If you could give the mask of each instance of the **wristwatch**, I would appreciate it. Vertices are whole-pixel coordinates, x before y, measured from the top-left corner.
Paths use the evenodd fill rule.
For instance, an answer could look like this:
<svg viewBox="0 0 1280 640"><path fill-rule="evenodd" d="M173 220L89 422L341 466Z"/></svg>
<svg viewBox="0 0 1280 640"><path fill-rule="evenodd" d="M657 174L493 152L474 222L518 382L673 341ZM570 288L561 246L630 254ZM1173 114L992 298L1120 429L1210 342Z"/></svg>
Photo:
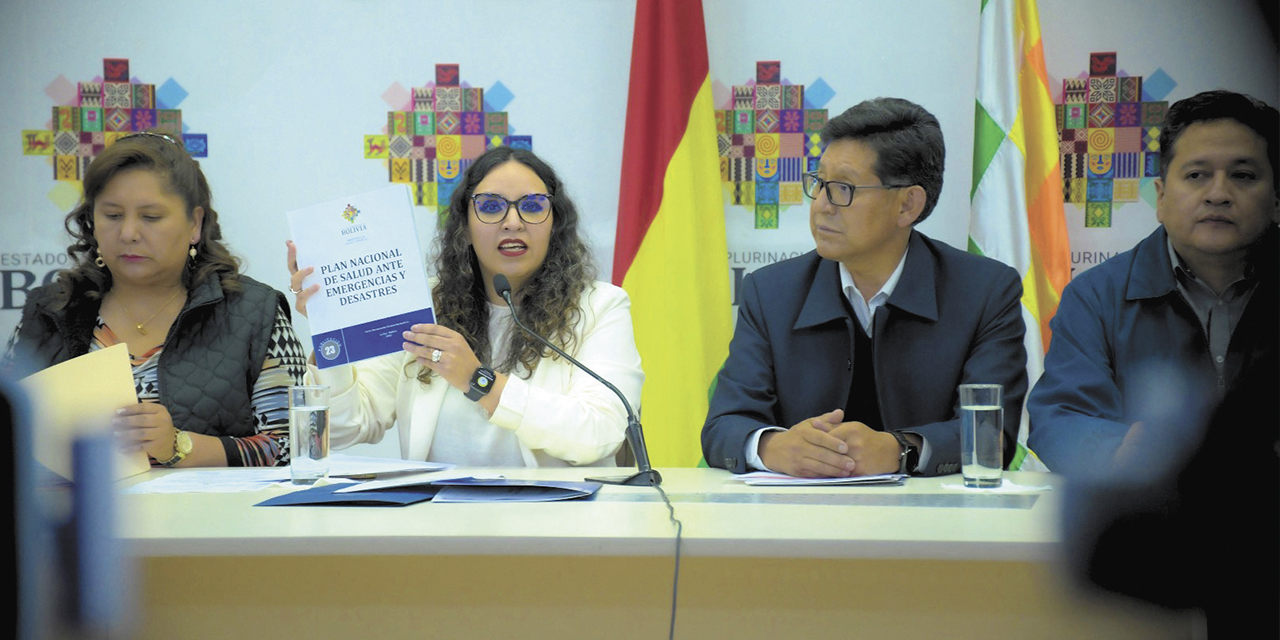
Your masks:
<svg viewBox="0 0 1280 640"><path fill-rule="evenodd" d="M192 452L193 446L190 436L187 432L180 430L175 430L174 443L174 453L172 457L166 460L160 462L160 464L166 467L171 467L179 462Z"/></svg>
<svg viewBox="0 0 1280 640"><path fill-rule="evenodd" d="M903 474L908 474L914 472L919 463L919 452L915 446L901 433L897 431L889 431L889 433L895 437L901 448L898 473Z"/></svg>
<svg viewBox="0 0 1280 640"><path fill-rule="evenodd" d="M470 383L470 389L464 393L465 397L473 401L478 401L491 391L493 384L496 379L495 373L491 369L481 366L476 369L471 378Z"/></svg>

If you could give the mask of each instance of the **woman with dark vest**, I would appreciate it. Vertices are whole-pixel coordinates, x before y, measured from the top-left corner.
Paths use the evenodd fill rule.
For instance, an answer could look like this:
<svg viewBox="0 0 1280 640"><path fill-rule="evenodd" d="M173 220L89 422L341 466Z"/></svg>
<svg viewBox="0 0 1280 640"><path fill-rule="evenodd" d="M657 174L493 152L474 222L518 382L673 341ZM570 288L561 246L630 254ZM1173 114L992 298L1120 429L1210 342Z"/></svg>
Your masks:
<svg viewBox="0 0 1280 640"><path fill-rule="evenodd" d="M81 204L66 216L65 225L74 240L67 250L76 265L59 273L57 281L31 292L5 355L5 367L19 373L39 370L92 351L126 343L140 403L120 408L113 422L122 445L144 450L157 466L269 466L289 463L287 387L300 382L305 372L305 356L292 329L288 305L282 294L239 273L239 262L221 242L221 232L206 178L180 141L161 133L145 132L122 137L92 160L83 179L84 195Z"/></svg>

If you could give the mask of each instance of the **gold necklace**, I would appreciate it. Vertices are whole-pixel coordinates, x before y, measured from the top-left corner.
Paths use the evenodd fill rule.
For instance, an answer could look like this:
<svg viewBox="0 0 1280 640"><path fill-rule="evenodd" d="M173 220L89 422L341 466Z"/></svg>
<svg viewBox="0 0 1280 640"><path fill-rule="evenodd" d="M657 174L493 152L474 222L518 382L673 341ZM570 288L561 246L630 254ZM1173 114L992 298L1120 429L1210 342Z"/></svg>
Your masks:
<svg viewBox="0 0 1280 640"><path fill-rule="evenodd" d="M144 325L153 319L185 290L180 287L174 295L159 307L151 316L140 322L135 323L135 329L141 335L147 335ZM132 322L133 315L121 299L117 298L118 302L127 316Z"/></svg>

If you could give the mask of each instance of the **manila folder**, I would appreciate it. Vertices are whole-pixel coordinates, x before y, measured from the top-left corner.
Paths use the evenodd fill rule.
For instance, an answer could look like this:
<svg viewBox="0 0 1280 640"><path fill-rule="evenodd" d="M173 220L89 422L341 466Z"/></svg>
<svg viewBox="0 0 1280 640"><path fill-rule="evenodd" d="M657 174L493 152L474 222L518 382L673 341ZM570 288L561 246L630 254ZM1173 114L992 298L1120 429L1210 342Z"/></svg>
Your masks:
<svg viewBox="0 0 1280 640"><path fill-rule="evenodd" d="M32 403L34 453L37 461L59 475L72 480L72 444L80 435L93 435L112 432L111 421L117 409L138 402L126 344L118 344L54 365L19 381L31 397ZM117 479L134 475L151 469L147 456L142 450L130 452L114 449L114 474Z"/></svg>

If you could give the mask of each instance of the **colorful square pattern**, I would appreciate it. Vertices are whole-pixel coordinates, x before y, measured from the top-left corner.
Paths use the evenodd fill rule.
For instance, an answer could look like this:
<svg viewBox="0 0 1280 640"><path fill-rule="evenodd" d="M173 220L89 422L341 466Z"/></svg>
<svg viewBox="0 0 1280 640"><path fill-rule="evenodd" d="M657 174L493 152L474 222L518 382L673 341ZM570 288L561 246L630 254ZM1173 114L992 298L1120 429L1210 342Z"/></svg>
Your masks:
<svg viewBox="0 0 1280 640"><path fill-rule="evenodd" d="M776 111L782 108L781 91L781 86L776 84L757 84L755 87L755 103L754 108L757 110L771 110Z"/></svg>
<svg viewBox="0 0 1280 640"><path fill-rule="evenodd" d="M129 60L121 58L104 58L101 76L90 81L76 83L74 91L63 97L64 103L51 109L50 130L22 130L23 154L53 156L55 181L81 181L87 168L97 155L120 139L134 132L148 130L163 131L180 140L193 157L207 157L208 141L206 134L182 132L182 111L175 100L171 109L155 110L155 85L131 81ZM165 83L174 95L186 93L172 77Z"/></svg>
<svg viewBox="0 0 1280 640"><path fill-rule="evenodd" d="M462 110L465 112L482 112L484 103L483 98L483 89L479 88L464 88L462 91Z"/></svg>
<svg viewBox="0 0 1280 640"><path fill-rule="evenodd" d="M1159 152L1159 138L1162 127L1156 126L1142 127L1141 132L1141 151L1153 153Z"/></svg>
<svg viewBox="0 0 1280 640"><path fill-rule="evenodd" d="M146 109L151 109L155 108L155 86L152 84L133 84L133 95L132 104L133 108Z"/></svg>
<svg viewBox="0 0 1280 640"><path fill-rule="evenodd" d="M1136 153L1142 151L1142 129L1135 127L1118 127L1114 129L1114 152L1119 153Z"/></svg>
<svg viewBox="0 0 1280 640"><path fill-rule="evenodd" d="M454 87L458 87L460 82L460 68L458 64L435 64L435 83L437 86Z"/></svg>
<svg viewBox="0 0 1280 640"><path fill-rule="evenodd" d="M1083 153L1062 154L1062 164L1064 180L1084 178L1086 175L1087 154Z"/></svg>
<svg viewBox="0 0 1280 640"><path fill-rule="evenodd" d="M1138 76L1126 77L1119 78L1118 87L1118 102L1140 103L1142 99L1142 77Z"/></svg>
<svg viewBox="0 0 1280 640"><path fill-rule="evenodd" d="M1163 101L1158 102L1147 102L1143 103L1143 109L1141 125L1145 127L1157 127L1162 126L1168 107L1168 103Z"/></svg>
<svg viewBox="0 0 1280 640"><path fill-rule="evenodd" d="M1114 103L1089 103L1089 112L1088 125L1089 129L1102 128L1114 127Z"/></svg>
<svg viewBox="0 0 1280 640"><path fill-rule="evenodd" d="M781 182L779 185L779 207L794 205L799 205L804 203L804 199L802 187L800 182Z"/></svg>
<svg viewBox="0 0 1280 640"><path fill-rule="evenodd" d="M779 132L784 133L802 133L804 130L804 114L803 110L797 109L785 109L779 112Z"/></svg>
<svg viewBox="0 0 1280 640"><path fill-rule="evenodd" d="M429 87L422 87L412 89L413 101L413 107L415 112L426 112L434 110L433 89Z"/></svg>
<svg viewBox="0 0 1280 640"><path fill-rule="evenodd" d="M483 112L466 111L461 114L461 133L464 135L483 135L485 132L485 122Z"/></svg>
<svg viewBox="0 0 1280 640"><path fill-rule="evenodd" d="M440 112L445 111L458 112L463 110L462 88L454 86L437 86L435 90L435 111Z"/></svg>
<svg viewBox="0 0 1280 640"><path fill-rule="evenodd" d="M758 133L777 133L779 124L778 111L769 109L763 109L755 111L755 131Z"/></svg>
<svg viewBox="0 0 1280 640"><path fill-rule="evenodd" d="M1154 178L1160 176L1160 153L1143 153L1143 176L1147 178Z"/></svg>
<svg viewBox="0 0 1280 640"><path fill-rule="evenodd" d="M793 110L799 110L804 108L804 85L782 85L782 109Z"/></svg>
<svg viewBox="0 0 1280 640"><path fill-rule="evenodd" d="M1086 202L1086 196L1088 180L1083 178L1073 178L1064 182L1065 189L1068 193L1065 201L1080 206L1084 206Z"/></svg>
<svg viewBox="0 0 1280 640"><path fill-rule="evenodd" d="M1118 178L1113 181L1112 196L1113 202L1136 202L1139 198L1139 191L1140 181L1137 179L1122 179Z"/></svg>
<svg viewBox="0 0 1280 640"><path fill-rule="evenodd" d="M1087 118L1088 111L1086 104L1082 102L1063 105L1064 113L1064 119L1063 130L1082 129L1088 127Z"/></svg>
<svg viewBox="0 0 1280 640"><path fill-rule="evenodd" d="M1159 175L1159 135L1169 103L1144 97L1148 87L1148 78L1124 75L1119 71L1116 52L1098 52L1090 55L1087 72L1077 77L1063 80L1062 104L1058 105L1059 135L1059 152L1062 164L1064 202L1084 207L1087 227L1110 227L1113 211L1121 204L1140 200L1143 182Z"/></svg>
<svg viewBox="0 0 1280 640"><path fill-rule="evenodd" d="M1111 227L1112 202L1095 202L1086 202L1085 226L1088 228L1107 228Z"/></svg>
<svg viewBox="0 0 1280 640"><path fill-rule="evenodd" d="M781 82L781 61L758 61L756 64L756 81L759 85L768 83L777 84Z"/></svg>
<svg viewBox="0 0 1280 640"><path fill-rule="evenodd" d="M731 85L731 91L724 103L716 105L716 128L723 196L726 204L753 208L756 228L777 229L780 213L791 207L805 202L800 182L802 173L815 168L823 149L820 132L827 123L828 111L824 107L823 90L826 86L820 79L813 87L816 104L806 105L807 90L804 85L791 84L783 79L780 61L757 61L755 78L738 85Z"/></svg>
<svg viewBox="0 0 1280 640"><path fill-rule="evenodd" d="M108 82L103 84L103 107L108 109L115 108L132 108L132 99L133 95L132 86L126 82Z"/></svg>
<svg viewBox="0 0 1280 640"><path fill-rule="evenodd" d="M1071 78L1063 81L1063 93L1064 103L1082 103L1086 101L1088 93L1088 80L1084 78Z"/></svg>
<svg viewBox="0 0 1280 640"><path fill-rule="evenodd" d="M1090 104L1109 103L1114 103L1118 101L1117 96L1118 79L1115 77L1090 77L1088 85L1088 101Z"/></svg>
<svg viewBox="0 0 1280 640"><path fill-rule="evenodd" d="M383 97L393 110L388 112L386 133L364 135L364 158L385 161L389 182L408 184L416 205L434 208L440 215L447 213L452 192L473 160L495 145L532 150L533 140L529 135L512 135L508 112L504 110L514 96L498 82L488 93L501 107L496 108L486 105L486 89L469 86L461 80L459 64L436 64L435 84L406 90L396 84L397 90L387 92Z"/></svg>
<svg viewBox="0 0 1280 640"><path fill-rule="evenodd" d="M111 83L128 83L130 75L129 70L129 63L128 59L105 58L104 61L104 71L103 76L105 81Z"/></svg>
<svg viewBox="0 0 1280 640"><path fill-rule="evenodd" d="M1121 102L1116 105L1115 114L1115 127L1137 127L1141 125L1141 104L1133 102Z"/></svg>
<svg viewBox="0 0 1280 640"><path fill-rule="evenodd" d="M1117 56L1116 52L1096 52L1090 54L1089 72L1089 76L1115 76L1117 68Z"/></svg>
<svg viewBox="0 0 1280 640"><path fill-rule="evenodd" d="M1118 152L1113 154L1114 178L1118 180L1124 178L1132 179L1142 177L1143 173L1143 162L1140 153L1135 152L1131 153L1120 153Z"/></svg>

